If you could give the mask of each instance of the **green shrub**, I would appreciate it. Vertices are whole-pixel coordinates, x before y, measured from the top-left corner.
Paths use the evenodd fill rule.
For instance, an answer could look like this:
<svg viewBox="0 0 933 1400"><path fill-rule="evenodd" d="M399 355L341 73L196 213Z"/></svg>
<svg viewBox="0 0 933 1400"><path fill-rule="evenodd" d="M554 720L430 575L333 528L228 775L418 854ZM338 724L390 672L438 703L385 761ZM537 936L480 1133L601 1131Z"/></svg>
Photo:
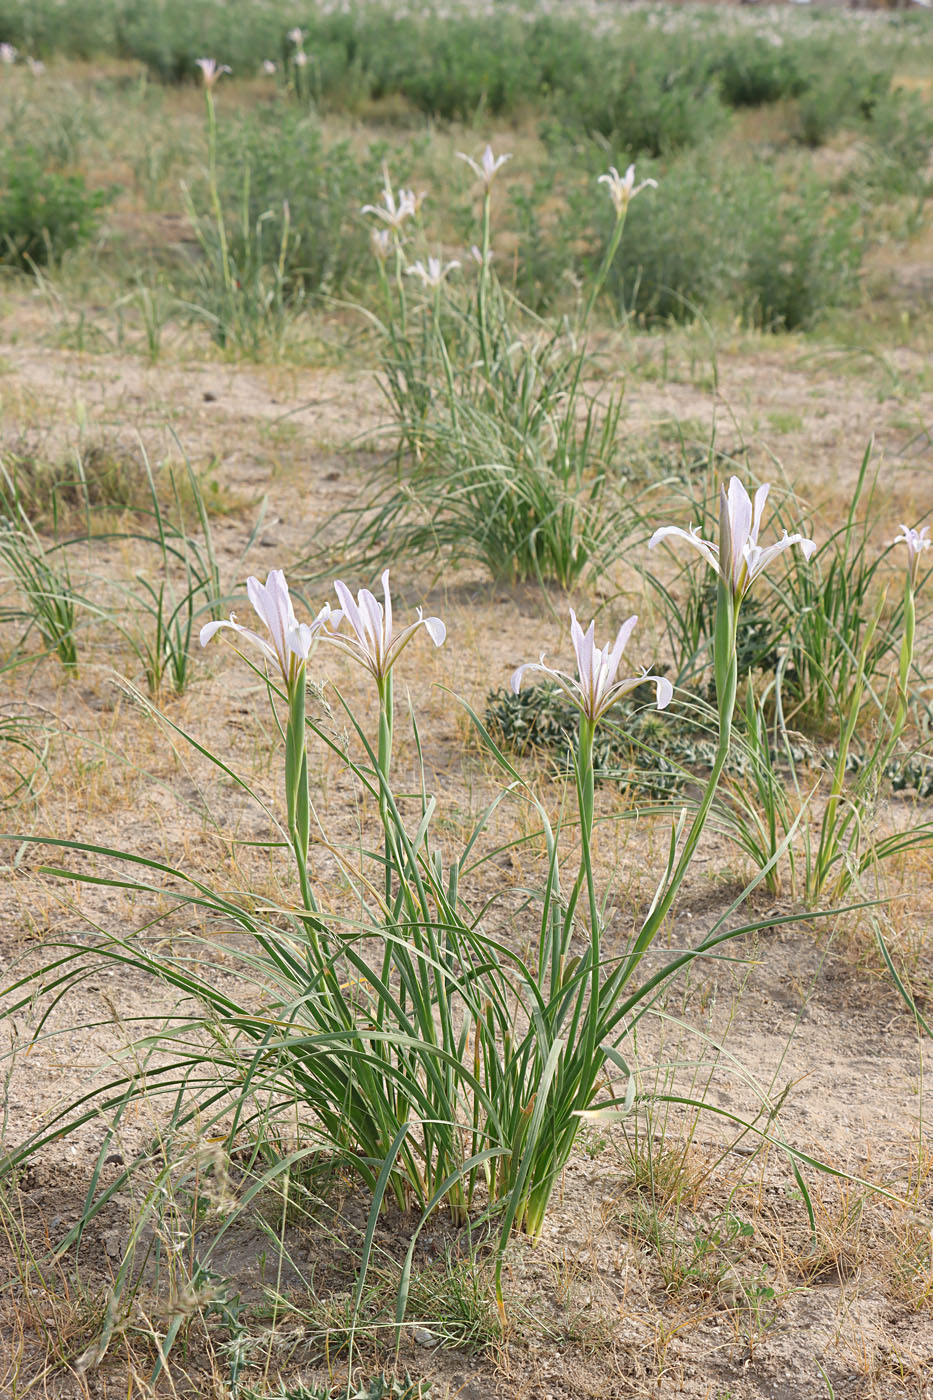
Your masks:
<svg viewBox="0 0 933 1400"><path fill-rule="evenodd" d="M871 119L879 105L890 92L892 75L889 69L878 68L871 60L851 53L847 64L840 66L825 53L811 53L807 87L800 99L798 121L798 137L806 146L817 147L825 143L839 128L855 125Z"/></svg>
<svg viewBox="0 0 933 1400"><path fill-rule="evenodd" d="M762 177L760 196L751 204L755 217L749 219L742 298L744 320L768 329L794 330L811 324L824 310L850 303L857 295L864 243L857 226L857 209L831 210L826 192L813 186L795 191L792 198L782 195L772 177Z"/></svg>
<svg viewBox="0 0 933 1400"><path fill-rule="evenodd" d="M59 261L64 253L93 237L99 226L101 211L114 196L115 190L89 190L81 174L66 174L46 169L34 150L30 148L9 155L0 167L0 263L25 268Z"/></svg>
<svg viewBox="0 0 933 1400"><path fill-rule="evenodd" d="M715 133L726 117L713 78L703 63L694 64L681 48L655 41L653 45L635 49L626 44L591 50L588 63L569 76L567 90L554 104L567 128L587 131L632 154L658 157L698 144Z"/></svg>
<svg viewBox="0 0 933 1400"><path fill-rule="evenodd" d="M884 95L874 108L860 162L852 184L870 198L880 194L891 196L902 195L924 200L930 192L931 180L929 171L931 151L933 147L933 107L916 92L897 90Z"/></svg>
<svg viewBox="0 0 933 1400"><path fill-rule="evenodd" d="M373 146L361 161L353 153L347 140L326 144L316 117L289 106L281 104L242 116L224 116L219 125L218 181L227 218L228 248L241 282L246 286L262 264L280 266L285 298L341 287L368 259L368 234L359 208L372 199L381 182L380 166L385 153L382 146Z"/></svg>
<svg viewBox="0 0 933 1400"><path fill-rule="evenodd" d="M630 209L623 242L608 283L625 311L648 321L686 321L720 303L741 314L747 323L772 329L795 329L811 323L824 310L851 302L857 292L864 245L857 224L858 212L853 206L833 209L827 191L814 184L784 188L774 172L752 167L726 169L685 161L669 169L649 199L636 200Z"/></svg>
<svg viewBox="0 0 933 1400"><path fill-rule="evenodd" d="M781 42L780 36L775 36L776 41L764 37L748 35L738 37L725 48L711 53L711 67L717 78L722 99L732 107L756 107L799 95L807 83L802 72L798 47Z"/></svg>

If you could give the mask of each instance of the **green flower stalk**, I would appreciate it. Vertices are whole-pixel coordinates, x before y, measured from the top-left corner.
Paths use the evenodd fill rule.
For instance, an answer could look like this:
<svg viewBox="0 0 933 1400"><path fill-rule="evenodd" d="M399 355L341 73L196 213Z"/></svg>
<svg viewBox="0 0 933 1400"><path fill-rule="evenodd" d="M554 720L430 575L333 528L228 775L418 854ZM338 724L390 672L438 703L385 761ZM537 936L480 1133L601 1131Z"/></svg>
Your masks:
<svg viewBox="0 0 933 1400"><path fill-rule="evenodd" d="M218 65L214 58L199 58L196 63L203 77L208 123L208 175L211 206L217 228L221 259L222 275L225 289L229 295L235 289L230 267L225 224L220 201L217 173L217 126L213 90L222 75L232 73L228 65Z"/></svg>
<svg viewBox="0 0 933 1400"><path fill-rule="evenodd" d="M623 177L614 166L598 177L598 183L605 183L616 212L616 222L601 263L591 288L582 317L580 330L586 327L594 305L617 253L622 238L630 201L647 188L658 188L657 181L650 177L635 185L635 165L630 163Z"/></svg>
<svg viewBox="0 0 933 1400"><path fill-rule="evenodd" d="M649 549L671 538L683 539L696 549L717 573L718 588L714 638L714 674L717 697L719 737L712 770L679 858L662 888L634 945L627 978L651 943L673 903L699 841L729 752L737 688L736 636L741 602L751 585L776 557L793 546L799 546L808 560L816 549L816 542L799 534L788 535L786 529L781 539L763 548L758 541L764 508L770 488L767 484L758 487L753 500L740 480L733 476L728 487L721 487L719 544L703 539L694 525L687 531L673 525L657 529L649 542Z"/></svg>
<svg viewBox="0 0 933 1400"><path fill-rule="evenodd" d="M268 631L269 639L238 623L233 613L229 619L209 622L201 629L200 640L204 647L220 629L231 629L260 650L269 665L280 673L288 706L288 716L285 733L286 754L285 777L288 829L296 862L304 909L315 917L318 912L311 885L309 863L310 817L305 729L305 678L306 662L313 644L330 611L326 606L312 624L298 624L284 574L281 570L272 570L264 585L255 577L247 579L247 593L254 610Z"/></svg>
<svg viewBox="0 0 933 1400"><path fill-rule="evenodd" d="M380 811L387 844L386 850L385 889L387 907L391 900L391 845L394 840L394 826L386 806L392 745L393 709L392 669L400 653L412 638L419 627L424 626L435 646L440 646L446 638L446 626L438 617L425 617L419 607L417 619L398 632L394 629L391 597L389 587L389 569L381 575L384 603L380 604L369 589L361 589L356 600L342 580L335 581L334 588L341 606L337 609L326 608L319 618L324 624L319 631L302 624L294 634L294 644L300 651L317 636L342 650L367 669L376 681L380 708L377 762L380 772ZM346 634L338 629L345 620L351 630Z"/></svg>
<svg viewBox="0 0 933 1400"><path fill-rule="evenodd" d="M497 173L512 157L510 153L495 156L490 145L487 143L479 163L464 152L456 152L457 156L468 164L476 177L483 182L483 207L481 233L481 245L477 250L480 271L477 295L477 307L481 354L487 377L491 370L491 357L488 332L488 286L490 260L491 189Z"/></svg>
<svg viewBox="0 0 933 1400"><path fill-rule="evenodd" d="M601 921L592 863L595 800L594 741L597 724L619 699L647 681L655 684L657 709L665 708L673 697L673 687L666 677L651 675L617 678L624 650L638 619L633 615L621 625L613 645L600 648L595 645L595 622L584 632L571 608L571 638L577 662L577 677L548 667L543 659L520 666L511 677L511 689L517 694L528 671L544 674L562 689L581 714L576 768L580 829L581 859L578 875L567 904L558 945L549 953L542 947L539 960L539 979L550 973L550 998L547 1012L556 1016L552 1032L567 1045L567 1054L576 1060L574 1096L576 1112L584 1112L590 1105L597 1080L604 1063L601 1028L604 1022L606 981L601 956ZM540 1178L531 1180L520 1220L534 1239L540 1233L555 1176L546 1170ZM567 963L574 913L584 886L588 908L589 942L585 963L575 968ZM562 1166L573 1144L580 1118L572 1116L556 1156ZM564 1003L568 990L574 1001L573 1009L565 1014ZM586 973L587 987L579 979L579 973ZM582 1042L582 1052L577 1056L577 1043Z"/></svg>

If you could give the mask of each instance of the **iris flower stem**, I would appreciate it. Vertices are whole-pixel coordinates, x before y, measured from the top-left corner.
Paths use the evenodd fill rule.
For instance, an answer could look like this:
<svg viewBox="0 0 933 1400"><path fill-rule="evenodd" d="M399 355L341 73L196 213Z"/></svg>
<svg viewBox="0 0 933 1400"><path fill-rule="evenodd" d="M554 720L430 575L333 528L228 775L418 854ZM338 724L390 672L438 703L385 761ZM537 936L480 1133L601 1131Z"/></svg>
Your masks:
<svg viewBox="0 0 933 1400"><path fill-rule="evenodd" d="M223 282L225 291L229 295L233 288L231 275L224 217L220 202L217 175L217 133L216 110L210 85L205 85L205 95L207 114L209 196L218 234Z"/></svg>
<svg viewBox="0 0 933 1400"><path fill-rule="evenodd" d="M318 907L312 890L309 865L310 817L305 720L305 669L303 665L297 669L288 691L288 717L285 736L285 773L288 826L296 864L303 908L310 917L303 920L317 966L321 964L321 951L318 936L320 924Z"/></svg>
<svg viewBox="0 0 933 1400"><path fill-rule="evenodd" d="M581 859L581 875L578 885L585 879L588 900L590 927L590 1002L586 1021L584 1063L590 1065L596 1052L596 1042L600 1013L600 985L601 963L600 938L600 917L592 864L592 847L595 801L594 744L596 721L581 714L578 748L578 797L580 817ZM581 1087L589 1100L589 1086L584 1083Z"/></svg>
<svg viewBox="0 0 933 1400"><path fill-rule="evenodd" d="M617 217L614 229L602 261L592 285L579 326L580 333L585 331L596 300L604 284L609 271L617 253L621 240L627 216L627 208L623 208Z"/></svg>
<svg viewBox="0 0 933 1400"><path fill-rule="evenodd" d="M739 604L730 587L720 576L714 640L714 673L716 681L719 735L711 773L679 858L662 895L645 920L625 967L623 983L627 981L649 947L670 910L694 855L701 836L729 753L737 689L736 638Z"/></svg>
<svg viewBox="0 0 933 1400"><path fill-rule="evenodd" d="M490 237L491 192L487 184L484 194L481 236L481 262L477 295L477 306L481 353L487 380L491 377L488 331L488 272Z"/></svg>
<svg viewBox="0 0 933 1400"><path fill-rule="evenodd" d="M454 432L458 434L460 425L457 394L453 368L444 336L441 318L441 286L439 282L434 290L432 309L433 325L443 366L447 388L448 402Z"/></svg>
<svg viewBox="0 0 933 1400"><path fill-rule="evenodd" d="M392 854L394 843L391 832L390 814L386 796L391 764L394 706L392 673L390 668L385 675L377 678L379 705L379 720L377 760L382 780L379 793L380 816L384 832L385 868L384 890L387 909L391 909L392 901Z"/></svg>

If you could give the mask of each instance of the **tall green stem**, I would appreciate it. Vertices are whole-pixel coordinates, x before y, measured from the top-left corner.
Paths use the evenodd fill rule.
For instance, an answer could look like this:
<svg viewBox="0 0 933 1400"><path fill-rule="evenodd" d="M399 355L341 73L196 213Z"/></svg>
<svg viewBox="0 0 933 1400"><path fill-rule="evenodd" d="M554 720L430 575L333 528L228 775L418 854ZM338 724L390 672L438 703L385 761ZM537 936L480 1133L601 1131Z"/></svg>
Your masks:
<svg viewBox="0 0 933 1400"><path fill-rule="evenodd" d="M210 201L217 231L220 250L222 275L225 291L230 295L233 285L230 270L225 224L219 193L217 174L217 131L216 112L211 88L206 86L205 91L208 125L208 169Z"/></svg>
<svg viewBox="0 0 933 1400"><path fill-rule="evenodd" d="M714 642L714 665L719 723L719 736L711 773L679 858L662 893L644 923L625 966L622 982L627 980L650 945L671 908L694 854L704 827L729 753L737 689L736 634L738 615L738 604L728 583L721 578L719 582Z"/></svg>
<svg viewBox="0 0 933 1400"><path fill-rule="evenodd" d="M614 229L589 294L579 326L580 334L585 330L597 298L603 286L618 249L622 236L627 215L627 207L624 207L617 217Z"/></svg>
<svg viewBox="0 0 933 1400"><path fill-rule="evenodd" d="M378 761L381 778L379 790L380 815L384 832L385 874L384 888L387 909L391 907L392 891L392 853L391 820L386 796L391 765L394 706L392 674L391 670L384 676L377 679L379 700Z"/></svg>
<svg viewBox="0 0 933 1400"><path fill-rule="evenodd" d="M596 721L581 715L578 751L578 796L580 819L581 869L587 888L590 928L590 995L586 1021L584 1063L591 1064L596 1051L596 1043L600 1018L600 989L601 961L600 917L592 865L592 846L595 800L595 779L593 751ZM585 1080L581 1084L581 1108L588 1105L591 1085Z"/></svg>
<svg viewBox="0 0 933 1400"><path fill-rule="evenodd" d="M285 740L285 768L287 813L289 832L297 870L303 907L312 917L304 921L315 956L320 961L318 908L311 885L309 863L310 827L310 811L305 724L305 667L301 664L289 686L289 704Z"/></svg>
<svg viewBox="0 0 933 1400"><path fill-rule="evenodd" d="M477 297L477 303L481 353L486 377L490 380L491 372L488 333L488 284L490 244L490 225L491 199L490 190L487 185L484 195L481 236L481 261Z"/></svg>

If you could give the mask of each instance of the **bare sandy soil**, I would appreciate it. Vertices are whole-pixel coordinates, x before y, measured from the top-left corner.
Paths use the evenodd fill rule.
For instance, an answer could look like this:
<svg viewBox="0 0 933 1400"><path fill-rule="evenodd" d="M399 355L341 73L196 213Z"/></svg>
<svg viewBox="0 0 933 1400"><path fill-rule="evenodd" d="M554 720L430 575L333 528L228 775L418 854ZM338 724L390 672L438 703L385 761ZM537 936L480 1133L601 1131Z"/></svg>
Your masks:
<svg viewBox="0 0 933 1400"><path fill-rule="evenodd" d="M507 1265L508 1332L482 1351L440 1348L440 1323L404 1332L398 1370L434 1380L433 1398L541 1400L680 1395L696 1400L933 1396L933 1154L928 1143L929 1049L883 968L865 910L783 928L768 925L795 905L755 891L749 909L763 930L675 989L636 1047L645 1083L707 1090L710 1102L738 1113L780 1102L773 1126L801 1151L888 1192L806 1170L818 1214L813 1233L787 1157L711 1116L659 1111L638 1126L587 1129L562 1181L538 1248L513 1241ZM160 365L13 344L0 345L4 445L27 442L59 462L79 440L144 445L153 461L179 458L178 442L235 507L213 521L230 586L308 553L335 509L360 501L379 477L387 414L373 373L185 363ZM640 450L679 424L700 444L711 438L764 479L783 480L813 506L822 530L833 529L870 437L882 458L877 541L930 509L933 396L925 356L908 348L877 357L752 338L719 346L715 368L686 337L663 362L660 339L606 345L606 363L627 363L624 430ZM120 678L141 681L121 641L96 627L73 678L49 661L3 674L2 705L28 705L51 726L48 780L36 798L5 818L8 827L134 850L288 900L285 858L231 847L229 837L263 839L266 820L128 693ZM80 1212L107 1127L97 1120L42 1152L7 1195L0 1246L0 1395L145 1395L162 1313L151 1271L131 1329L114 1338L100 1366L78 1366L94 1334L94 1302L119 1268L136 1207L123 1192L60 1265L37 1264ZM491 772L443 685L482 711L487 693L540 651L567 658L566 602L588 615L593 601L491 586L479 572L410 574L394 567L399 615L425 601L448 622L448 643L436 653L424 639L406 653L401 678L419 718L429 776L455 836L493 792ZM16 1144L174 1002L170 992L117 968L97 971L46 1023L62 1033L29 1046L30 1008L6 1023L17 1042L3 1096L5 1145ZM115 890L71 887L38 872L50 850L10 844L4 857L0 962L4 984L45 957L51 941L98 927L131 930L155 912ZM281 1282L312 1311L301 1323L293 1316L256 1357L268 1377L340 1378L347 1358L336 1346L328 1363L314 1343L315 1325L352 1285L352 1256L366 1202L340 1195L331 1220L287 1227L291 1258ZM279 803L280 754L259 682L220 640L195 658L191 690L164 703L169 718L247 774L271 805ZM879 891L891 947L925 1007L929 989L930 858L923 850L885 871ZM608 939L620 942L650 898L666 837L664 822L602 826L598 859L615 888ZM729 905L750 873L737 851L712 836L703 847L665 937L671 947L694 942ZM195 1327L155 1387L160 1394L223 1394L222 1320L208 1337ZM215 1264L257 1310L263 1295L268 1238L245 1218ZM327 837L351 842L361 816L334 755L315 755L312 782ZM643 606L634 569L624 567L605 584L603 626ZM153 1133L143 1116L120 1125L101 1179L106 1184ZM644 1179L645 1141L680 1159L678 1200ZM325 672L363 716L375 713L364 675L329 655ZM442 1222L427 1232L419 1261L426 1271L465 1252L466 1242ZM382 1258L394 1259L414 1224L390 1214L377 1236ZM374 1375L392 1345L363 1337L354 1365ZM242 567L237 564L263 496L268 503L255 545ZM650 606L632 652L650 662ZM917 817L905 799L887 803L885 822ZM115 547L107 567L132 572L133 552ZM517 886L529 873L517 856L501 877ZM414 745L400 737L397 766L414 768ZM600 812L611 817L623 798L602 790ZM324 882L330 867L323 847L315 857ZM489 1306L481 1252L479 1292ZM497 835L516 817L503 809Z"/></svg>

